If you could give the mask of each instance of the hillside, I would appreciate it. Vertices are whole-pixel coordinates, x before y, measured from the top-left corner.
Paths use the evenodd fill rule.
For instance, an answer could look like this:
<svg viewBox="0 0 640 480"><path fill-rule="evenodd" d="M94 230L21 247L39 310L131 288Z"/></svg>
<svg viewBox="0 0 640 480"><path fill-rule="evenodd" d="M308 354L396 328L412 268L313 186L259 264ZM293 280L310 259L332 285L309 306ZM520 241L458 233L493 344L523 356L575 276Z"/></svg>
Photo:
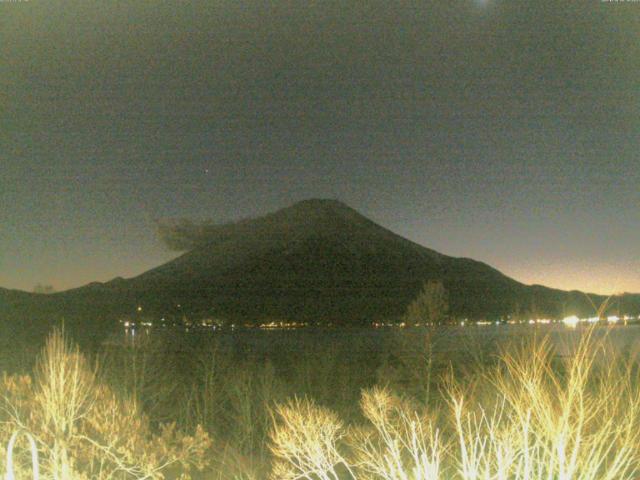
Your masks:
<svg viewBox="0 0 640 480"><path fill-rule="evenodd" d="M265 216L222 225L161 225L160 232L169 245L187 250L178 258L131 279L117 279L47 296L13 292L0 292L0 312L33 311L41 315L94 318L97 314L103 319L134 314L140 305L145 315L156 317L165 316L214 317L252 322L268 319L286 319L351 325L398 317L417 293L424 281L432 279L442 280L449 293L452 313L457 317L494 318L518 312L539 316L560 316L570 313L590 314L591 307L585 295L579 292L566 292L539 286L527 286L478 261L446 256L401 237L368 219L344 204L334 200L307 200ZM638 309L638 296L627 296L624 303L627 309ZM594 297L595 302L603 301L603 297Z"/></svg>

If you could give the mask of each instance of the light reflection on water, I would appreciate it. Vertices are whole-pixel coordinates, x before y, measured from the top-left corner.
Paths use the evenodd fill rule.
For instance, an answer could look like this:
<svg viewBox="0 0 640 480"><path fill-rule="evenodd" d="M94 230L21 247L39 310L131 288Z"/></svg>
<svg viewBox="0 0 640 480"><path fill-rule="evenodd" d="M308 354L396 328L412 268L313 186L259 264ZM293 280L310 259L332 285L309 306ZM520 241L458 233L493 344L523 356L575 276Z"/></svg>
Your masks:
<svg viewBox="0 0 640 480"><path fill-rule="evenodd" d="M559 356L569 356L585 333L593 330L593 340L606 339L617 351L640 351L640 324L593 326L589 325L567 326L559 323L545 325L507 324L479 326L448 326L400 329L396 328L338 328L330 329L313 327L291 330L237 329L233 331L196 331L186 332L180 329L156 331L149 329L126 329L124 333L124 344L132 346L158 335L171 337L173 346L176 350L189 351L192 347L212 342L237 346L246 351L281 350L294 352L306 349L313 343L319 348L331 344L349 345L354 353L379 352L387 349L400 337L418 344L429 341L435 353L457 352L467 349L471 346L487 351L497 351L504 346L530 340L548 337Z"/></svg>

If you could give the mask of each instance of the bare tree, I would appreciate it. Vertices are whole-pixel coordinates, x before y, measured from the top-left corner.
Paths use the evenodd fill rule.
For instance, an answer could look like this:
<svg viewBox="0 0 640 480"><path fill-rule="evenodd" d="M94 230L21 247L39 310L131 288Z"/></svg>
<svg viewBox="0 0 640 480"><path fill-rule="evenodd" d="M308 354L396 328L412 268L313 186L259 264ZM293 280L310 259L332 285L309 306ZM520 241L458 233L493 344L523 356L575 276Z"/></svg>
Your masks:
<svg viewBox="0 0 640 480"><path fill-rule="evenodd" d="M411 325L428 323L433 324L437 324L445 322L448 317L449 308L448 295L442 281L432 280L425 282L419 294L409 305L403 318L404 322Z"/></svg>

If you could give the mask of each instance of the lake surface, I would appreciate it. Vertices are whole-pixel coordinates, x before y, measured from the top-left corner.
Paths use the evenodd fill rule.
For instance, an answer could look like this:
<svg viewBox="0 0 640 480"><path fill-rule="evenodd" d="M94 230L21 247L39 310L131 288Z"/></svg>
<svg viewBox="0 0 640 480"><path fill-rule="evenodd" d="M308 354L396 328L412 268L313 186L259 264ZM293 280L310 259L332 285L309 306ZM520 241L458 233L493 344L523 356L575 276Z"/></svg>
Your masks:
<svg viewBox="0 0 640 480"><path fill-rule="evenodd" d="M454 326L443 326L424 328L315 328L311 327L288 330L241 329L232 331L160 332L151 331L123 332L121 341L128 344L136 343L142 338L160 334L164 337L172 335L174 348L188 350L198 345L214 341L238 351L257 354L266 353L270 351L298 353L311 350L321 353L323 349L332 346L346 347L354 354L378 353L391 350L398 341L423 345L428 342L435 353L454 353L465 350L471 346L480 348L485 351L498 351L502 346L548 337L559 355L569 354L583 336L592 330L593 340L607 339L618 350L632 350L640 347L640 324L600 325L595 326L584 324L572 327L559 323L537 325L517 324Z"/></svg>
<svg viewBox="0 0 640 480"><path fill-rule="evenodd" d="M151 343L162 343L161 347L169 356L176 355L186 358L198 352L204 352L216 347L237 357L258 362L283 358L296 361L302 358L336 357L343 362L361 363L402 352L422 353L427 350L434 354L455 361L455 357L473 351L479 351L487 355L498 354L505 346L548 337L558 356L570 356L580 338L593 327L593 339L605 339L619 352L640 352L640 324L591 326L587 324L569 327L561 323L543 325L516 324L453 326L444 326L425 328L305 328L290 330L270 330L252 329L193 331L188 333L178 329L149 329L123 330L103 344L100 349L118 350L123 347L129 349ZM44 342L44 338L26 344L9 338L3 338L0 350L0 370L25 372L31 369ZM82 352L91 355L100 353L84 346Z"/></svg>

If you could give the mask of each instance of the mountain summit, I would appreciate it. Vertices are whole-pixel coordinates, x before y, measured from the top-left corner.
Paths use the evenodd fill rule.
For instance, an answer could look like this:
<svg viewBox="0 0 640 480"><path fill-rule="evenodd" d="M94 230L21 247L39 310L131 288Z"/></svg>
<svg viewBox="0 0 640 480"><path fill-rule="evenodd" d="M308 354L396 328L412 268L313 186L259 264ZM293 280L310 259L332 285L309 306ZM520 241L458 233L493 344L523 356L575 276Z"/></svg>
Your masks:
<svg viewBox="0 0 640 480"><path fill-rule="evenodd" d="M89 317L98 313L103 317L129 315L140 307L147 314L154 316L184 315L196 318L213 317L250 322L269 320L295 320L339 324L368 324L373 321L399 318L426 280L441 280L448 292L451 312L457 318L496 318L518 313L539 316L559 316L569 312L588 313L591 308L587 297L579 292L566 292L538 286L527 286L478 261L447 256L412 242L384 228L337 200L311 199L257 218L217 225L211 223L197 224L185 221L160 223L158 232L168 246L184 252L180 256L137 277L88 286L47 296L30 295L12 303L29 304L36 298L50 312ZM637 309L638 297L629 297Z"/></svg>

